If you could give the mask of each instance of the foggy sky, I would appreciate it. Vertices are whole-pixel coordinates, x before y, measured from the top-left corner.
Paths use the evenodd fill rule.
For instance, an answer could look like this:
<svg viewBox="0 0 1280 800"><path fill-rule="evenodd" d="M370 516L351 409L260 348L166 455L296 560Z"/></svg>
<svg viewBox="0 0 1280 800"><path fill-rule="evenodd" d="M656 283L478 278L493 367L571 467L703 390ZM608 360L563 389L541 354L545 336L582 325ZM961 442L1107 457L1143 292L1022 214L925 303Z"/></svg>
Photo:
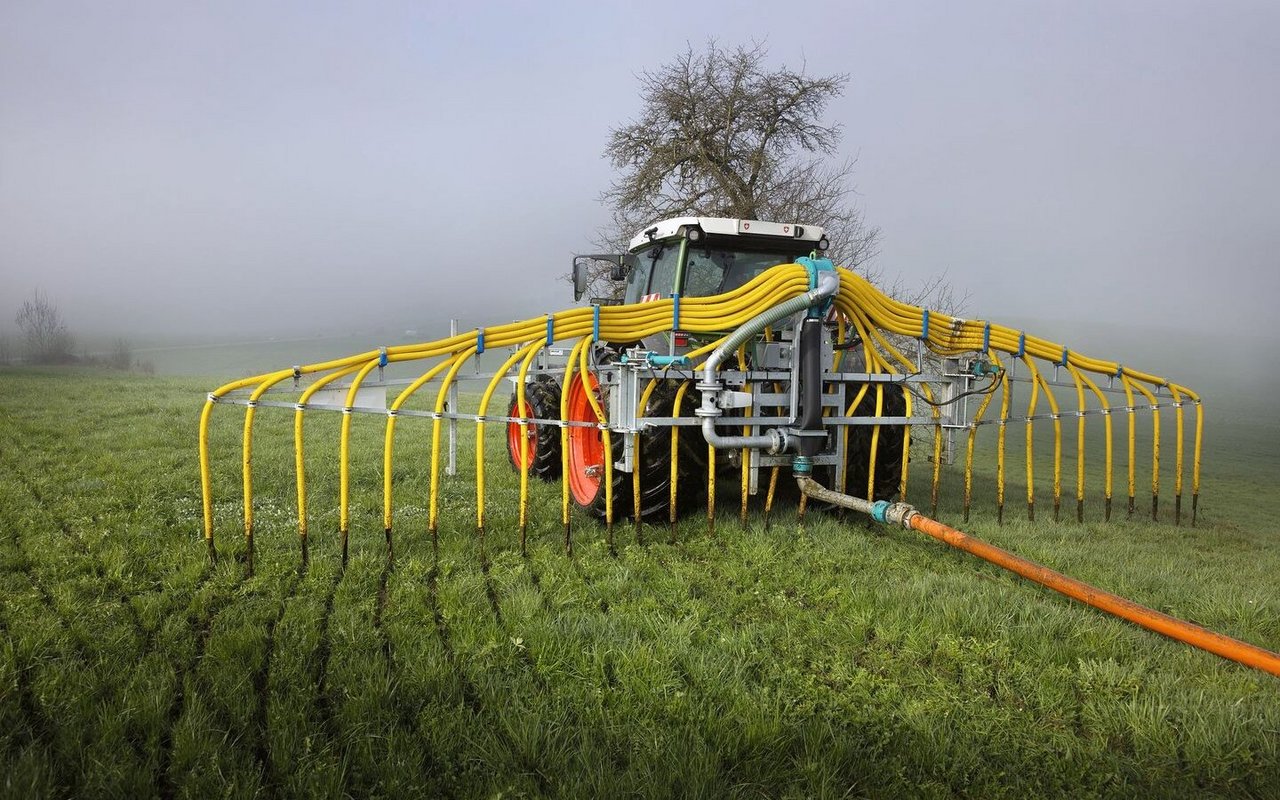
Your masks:
<svg viewBox="0 0 1280 800"><path fill-rule="evenodd" d="M845 129L841 157L856 158L857 203L884 235L875 268L910 285L941 273L970 299L967 316L1137 324L1280 339L1266 312L1280 293L1280 5L1265 3L647 3L467 4L455 3L75 3L7 1L0 6L0 330L11 330L16 307L38 286L57 301L72 329L114 333L165 331L221 338L239 331L356 329L376 322L442 332L450 316L489 325L571 306L571 292L558 278L609 217L597 200L615 173L601 155L610 129L639 115L636 75L713 36L727 47L763 40L773 61L819 74L850 73L847 91L827 111Z"/></svg>

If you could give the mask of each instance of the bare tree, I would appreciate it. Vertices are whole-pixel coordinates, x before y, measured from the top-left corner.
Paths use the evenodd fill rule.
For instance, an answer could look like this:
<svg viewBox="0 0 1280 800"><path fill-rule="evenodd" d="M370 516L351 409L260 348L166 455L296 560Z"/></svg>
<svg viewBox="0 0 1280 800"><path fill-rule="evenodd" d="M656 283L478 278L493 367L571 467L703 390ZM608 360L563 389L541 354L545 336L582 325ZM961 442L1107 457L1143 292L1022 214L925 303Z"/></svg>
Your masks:
<svg viewBox="0 0 1280 800"><path fill-rule="evenodd" d="M842 93L848 75L814 76L785 67L770 70L765 63L767 52L762 45L724 49L711 40L702 52L689 47L669 64L640 75L642 110L638 120L612 130L605 154L622 174L601 198L613 208L613 229L602 233L598 243L603 247L624 247L628 237L659 218L693 215L806 222L825 226L833 245L831 256L845 266L856 267L874 255L879 230L865 225L858 209L850 202L853 161L831 162L841 138L840 124L824 124L821 118L829 101ZM608 291L602 274L592 288Z"/></svg>
<svg viewBox="0 0 1280 800"><path fill-rule="evenodd" d="M74 360L74 339L63 323L59 309L46 295L37 289L32 298L24 302L16 317L16 322L23 335L27 362L43 364L66 363Z"/></svg>
<svg viewBox="0 0 1280 800"><path fill-rule="evenodd" d="M107 357L106 364L109 368L124 371L130 370L134 363L132 346L128 340L122 337L118 337L114 340L111 351Z"/></svg>

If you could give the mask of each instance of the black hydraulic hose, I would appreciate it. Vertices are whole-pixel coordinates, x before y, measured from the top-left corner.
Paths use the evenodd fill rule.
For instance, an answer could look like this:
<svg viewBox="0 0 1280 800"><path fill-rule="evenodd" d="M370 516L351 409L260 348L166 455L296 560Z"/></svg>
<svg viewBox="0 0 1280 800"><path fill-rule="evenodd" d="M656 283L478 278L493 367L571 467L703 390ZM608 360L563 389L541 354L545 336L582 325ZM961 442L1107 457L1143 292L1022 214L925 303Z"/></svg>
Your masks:
<svg viewBox="0 0 1280 800"><path fill-rule="evenodd" d="M797 427L804 432L817 432L822 430L822 365L821 361L823 328L821 319L806 318L802 324L799 347L800 369L800 396L801 412ZM805 435L797 445L799 455L810 456L816 455L822 448L824 437Z"/></svg>

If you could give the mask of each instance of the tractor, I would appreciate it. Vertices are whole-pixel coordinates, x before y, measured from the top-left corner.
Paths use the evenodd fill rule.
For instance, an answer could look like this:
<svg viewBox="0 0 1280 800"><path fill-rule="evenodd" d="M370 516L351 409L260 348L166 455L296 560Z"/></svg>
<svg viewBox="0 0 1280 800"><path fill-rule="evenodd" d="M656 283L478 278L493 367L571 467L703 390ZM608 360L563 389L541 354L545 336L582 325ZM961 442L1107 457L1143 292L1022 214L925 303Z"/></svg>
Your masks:
<svg viewBox="0 0 1280 800"><path fill-rule="evenodd" d="M903 390L884 388L885 374L867 375L856 335L840 341L844 327L837 324L828 300L822 308L797 311L752 335L710 385L698 382L690 355L731 331L689 332L675 326L637 341L599 341L589 349L588 370L575 373L565 387L560 382L565 372L564 351L555 349L527 378L524 406L514 392L509 403L507 449L511 465L549 481L564 477L575 505L601 518L630 515L652 520L686 511L696 499L714 491L716 467L745 471L746 492L755 496L765 484L762 470L791 466L794 454L763 446L762 431L791 428L819 479L880 501L898 494L909 437ZM628 253L576 256L572 268L575 301L586 293L590 264L605 264L613 281L625 282L621 303L640 305L665 299L678 300L731 293L775 266L798 263L829 270L827 235L820 226L710 217L682 217L661 221L632 238ZM561 399L566 407L568 459L562 458ZM777 481L775 471L768 483L795 497L794 481ZM806 363L819 381L805 382L799 372ZM542 419L542 423L519 425L517 419ZM807 424L799 426L807 406L811 411ZM604 427L612 432L606 451Z"/></svg>
<svg viewBox="0 0 1280 800"><path fill-rule="evenodd" d="M1036 520L1036 422L1049 431L1053 520L1058 521L1063 492L1064 428L1074 422L1076 520L1085 521L1086 462L1102 465L1103 519L1110 520L1116 479L1116 415L1124 426L1128 516L1136 512L1138 415L1151 419L1151 518L1160 518L1162 410L1173 411L1173 523L1181 524L1188 409L1195 425L1190 458L1192 526L1197 519L1204 415L1199 395L1180 384L986 320L969 320L896 300L825 257L829 241L818 226L706 217L679 217L654 224L632 239L627 253L574 258L574 299L583 298L590 264L606 263L613 281L624 282L622 304L602 302L425 342L397 345L238 379L209 392L200 416L199 441L204 534L211 561L217 559L209 426L215 404L244 405L241 469L246 564L252 573L254 545L253 421L258 407L292 409L299 549L305 566L309 542L304 417L313 411L342 413L338 452L338 541L345 566L352 518L351 419L358 414L383 417L382 524L390 564L396 508L396 420L419 420L431 428L427 528L434 552L440 537L442 427L450 426L449 477L456 448L452 434L462 420L475 423L475 532L485 542L485 424L504 422L508 460L519 471L518 528L520 552L527 553L530 477L560 481L564 551L572 553L572 505L603 519L611 551L615 519L629 515L638 525L663 519L673 523L698 500L706 500L708 531L714 526L718 476L734 469L740 477L741 519L748 520L748 498L765 489L765 522L778 491L794 497L802 514L807 502L860 512L881 523L921 532L1121 618L1280 676L1280 656L1138 605L987 544L936 520L942 464L953 461L956 434L964 434L963 519L969 518L978 430L994 431L996 520L1005 520L1009 429L1021 426L1027 519ZM931 437L931 505L928 516L906 502L912 428ZM464 365L474 362L483 389L472 412L455 402ZM489 403L505 378L516 385L505 416L489 415ZM488 348L512 348L497 370L481 375L476 361ZM1087 454L1086 419L1100 421L1102 458ZM395 364L417 368L417 378L386 378L382 368ZM430 409L410 405L416 394L435 390ZM1073 392L1076 410L1067 411L1054 389ZM295 394L293 403L269 398L272 392Z"/></svg>

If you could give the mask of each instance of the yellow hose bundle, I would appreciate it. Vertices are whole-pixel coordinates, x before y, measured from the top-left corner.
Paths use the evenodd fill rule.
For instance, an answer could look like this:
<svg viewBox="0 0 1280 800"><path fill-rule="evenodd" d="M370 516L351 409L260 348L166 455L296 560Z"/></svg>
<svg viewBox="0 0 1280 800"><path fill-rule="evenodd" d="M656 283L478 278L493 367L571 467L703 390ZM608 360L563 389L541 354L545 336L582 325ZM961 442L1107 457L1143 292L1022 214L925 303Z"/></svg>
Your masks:
<svg viewBox="0 0 1280 800"><path fill-rule="evenodd" d="M429 526L433 538L438 535L440 424L443 419L471 418L476 422L476 522L482 534L485 522L484 425L493 392L517 363L517 406L522 445L530 420L525 399L525 379L539 350L556 342L573 342L563 377L566 389L576 372L589 373L589 352L594 342L630 342L675 329L676 303L671 298L641 304L574 308L543 317L470 331L431 342L383 348L333 360L266 373L229 382L209 394L200 417L199 442L204 533L212 554L214 529L209 427L213 406L221 402L246 405L242 438L242 477L245 538L253 552L253 420L267 392L289 378L315 377L293 403L298 529L305 553L308 530L303 418L316 391L336 381L349 378L339 445L339 528L345 556L350 520L350 428L359 389L376 367L422 361L425 370L386 407L382 491L383 520L389 543L393 524L392 475L395 425L410 397L440 377L432 413ZM882 415L888 393L900 393L912 423L933 426L933 505L936 510L940 476L943 415L930 384L917 382L919 395L905 381L918 371L891 338L915 340L937 357L976 353L1000 367L968 428L965 463L965 515L971 498L974 439L981 424L998 424L997 503L1003 516L1006 426L1012 414L1010 379L1003 362L1025 364L1031 389L1025 417L1028 516L1034 520L1033 426L1041 393L1050 407L1054 433L1054 513L1061 497L1061 431L1059 406L1037 361L1068 371L1077 395L1077 517L1082 519L1085 495L1084 424L1088 413L1102 413L1106 443L1104 494L1109 518L1112 490L1112 409L1094 377L1119 382L1126 396L1129 509L1134 510L1135 391L1145 398L1153 419L1152 514L1158 513L1160 407L1176 408L1175 520L1180 516L1183 466L1183 403L1192 403L1197 414L1192 464L1193 523L1198 502L1203 408L1199 397L1190 389L1109 361L1090 358L1043 339L989 322L961 319L894 300L852 272L840 268L840 290L834 300L838 328L858 334L866 372L890 375L888 382L863 383L846 415L852 415L867 391L874 392L876 416ZM810 273L805 267L794 264L772 268L736 290L715 296L679 299L679 331L718 337L689 355L693 359L709 354L723 339L719 337L774 306L810 290ZM446 407L447 394L463 366L481 351L502 347L514 348L483 391L478 415L463 415ZM560 420L536 420L540 424L560 424L562 459L562 518L569 547L568 429L565 395L561 395ZM528 449L521 451L520 520L522 547L527 519ZM587 395L608 454L612 443L606 413L591 391ZM612 457L604 458L606 523L612 528ZM880 425L872 425L868 484L873 484L877 449L883 446ZM671 429L671 520L675 520L676 428ZM985 420L984 416L997 388L1002 393L998 420ZM906 494L910 447L903 446L900 493ZM690 383L684 382L675 395L675 414L679 417ZM913 397L930 406L929 417L912 417ZM748 461L744 458L741 485L745 515ZM1086 389L1099 402L1099 409L1086 410ZM708 491L708 519L714 521L714 491ZM715 486L715 458L708 464L708 482ZM768 506L778 477L776 467L771 473ZM1157 402L1161 389L1170 392L1171 403ZM904 446L909 443L909 426L904 426Z"/></svg>

